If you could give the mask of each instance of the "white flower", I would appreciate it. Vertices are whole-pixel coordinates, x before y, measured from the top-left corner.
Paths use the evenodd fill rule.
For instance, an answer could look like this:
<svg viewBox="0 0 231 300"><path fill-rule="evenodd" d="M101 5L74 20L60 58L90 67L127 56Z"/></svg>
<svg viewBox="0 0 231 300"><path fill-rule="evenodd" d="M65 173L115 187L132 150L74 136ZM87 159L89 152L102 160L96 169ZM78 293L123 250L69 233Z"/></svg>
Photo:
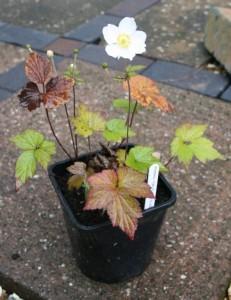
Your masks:
<svg viewBox="0 0 231 300"><path fill-rule="evenodd" d="M106 46L105 50L109 56L116 58L120 58L121 57L132 60L136 54L140 54L146 51L146 33L142 31L137 31L137 26L134 18L124 17L120 22L118 26L113 25L109 24L103 28L103 34L104 38L108 45Z"/></svg>

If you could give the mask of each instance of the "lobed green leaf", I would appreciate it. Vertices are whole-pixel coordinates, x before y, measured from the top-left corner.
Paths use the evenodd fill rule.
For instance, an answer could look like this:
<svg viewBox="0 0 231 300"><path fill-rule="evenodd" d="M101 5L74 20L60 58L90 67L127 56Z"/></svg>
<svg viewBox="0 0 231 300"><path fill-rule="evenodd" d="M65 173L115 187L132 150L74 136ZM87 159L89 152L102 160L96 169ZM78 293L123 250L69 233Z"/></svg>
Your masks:
<svg viewBox="0 0 231 300"><path fill-rule="evenodd" d="M204 163L210 160L221 159L225 159L213 146L213 142L207 138L203 137L203 135L206 131L207 125L198 125L184 124L176 130L175 138L173 140L171 144L171 152L172 156L176 156L178 158L179 162L183 163L187 168L194 157L200 161Z"/></svg>

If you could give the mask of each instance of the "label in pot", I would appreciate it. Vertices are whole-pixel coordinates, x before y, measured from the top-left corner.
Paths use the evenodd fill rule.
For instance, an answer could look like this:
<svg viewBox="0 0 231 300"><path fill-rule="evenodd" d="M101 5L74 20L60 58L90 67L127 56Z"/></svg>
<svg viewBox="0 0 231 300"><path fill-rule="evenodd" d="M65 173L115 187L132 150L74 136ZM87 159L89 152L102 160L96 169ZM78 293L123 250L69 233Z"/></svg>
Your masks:
<svg viewBox="0 0 231 300"><path fill-rule="evenodd" d="M158 164L154 164L149 168L148 179L148 184L150 185L152 193L153 193L154 197L155 198L147 198L145 199L145 203L144 208L145 210L155 206L155 201L157 188L159 172L159 166Z"/></svg>

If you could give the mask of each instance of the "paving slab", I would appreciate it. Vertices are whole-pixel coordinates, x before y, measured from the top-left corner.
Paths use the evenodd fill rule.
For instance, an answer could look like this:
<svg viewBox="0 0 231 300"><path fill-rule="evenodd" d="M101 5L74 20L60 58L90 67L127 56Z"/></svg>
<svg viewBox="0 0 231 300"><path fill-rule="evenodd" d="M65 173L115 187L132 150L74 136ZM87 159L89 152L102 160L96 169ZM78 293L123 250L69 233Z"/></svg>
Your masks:
<svg viewBox="0 0 231 300"><path fill-rule="evenodd" d="M46 174L39 169L38 175L16 194L14 190L14 178L13 169L18 152L9 141L10 136L29 127L42 131L47 137L52 138L42 109L30 113L18 107L18 101L15 96L0 104L0 125L1 129L0 158L1 175L0 204L0 256L1 260L0 272L10 277L31 289L40 296L50 300L66 300L87 299L91 300L106 299L162 299L171 300L175 299L210 300L224 299L224 294L230 280L231 255L230 250L231 226L231 208L229 183L231 179L230 151L231 131L231 104L160 84L161 92L175 105L175 112L171 115L154 110L139 113L134 123L134 128L137 132L137 136L133 141L152 146L163 152L164 160L169 156L168 145L176 127L185 122L208 123L208 137L212 138L216 147L230 160L222 161L215 161L207 165L200 164L193 162L188 171L173 161L172 172L166 175L178 192L178 200L175 206L168 211L153 257L151 264L143 275L125 283L111 285L94 282L85 277L76 266L71 254L71 249L59 203ZM113 116L120 116L121 114L110 109L112 99L121 95L120 83L115 82L112 77L116 73L104 72L99 67L79 61L78 65L85 83L78 88L78 99L95 109L106 114L109 109ZM64 124L63 118L65 114L64 109L60 108L51 114L58 135L71 151L71 146L67 139L68 128ZM81 151L86 151L87 143L81 139ZM65 158L59 149L55 159Z"/></svg>
<svg viewBox="0 0 231 300"><path fill-rule="evenodd" d="M4 100L11 97L12 95L12 93L7 90L0 88L0 101Z"/></svg>
<svg viewBox="0 0 231 300"><path fill-rule="evenodd" d="M227 88L221 96L221 100L222 99L226 101L231 102L231 87Z"/></svg>
<svg viewBox="0 0 231 300"><path fill-rule="evenodd" d="M107 55L105 51L105 47L100 45L87 45L81 49L80 48L79 56L78 54L79 59L83 60L87 62L93 63L97 65L102 65L102 63L107 63L110 68L117 70L123 71L128 63L128 60L119 60L111 57ZM149 67L153 62L153 60L142 56L136 56L133 61L129 61L129 64L139 65L143 65L147 67Z"/></svg>
<svg viewBox="0 0 231 300"><path fill-rule="evenodd" d="M16 26L11 24L6 24L8 25L3 26L0 31L0 41L16 44L23 46L30 44L33 49L40 50L44 49L45 46L53 41L57 38L57 35L33 29L20 26Z"/></svg>
<svg viewBox="0 0 231 300"><path fill-rule="evenodd" d="M172 62L167 61L157 60L148 68L142 73L146 75L157 81L178 87L184 89L189 90L209 96L216 97L222 93L226 89L230 82L228 77L222 74L215 74L212 72L206 70L193 68L189 66Z"/></svg>
<svg viewBox="0 0 231 300"><path fill-rule="evenodd" d="M53 50L55 54L66 56L72 56L73 54L74 49L78 49L82 48L85 44L84 43L79 41L62 38L59 38L50 44L46 47L46 50Z"/></svg>
<svg viewBox="0 0 231 300"><path fill-rule="evenodd" d="M36 29L60 34L64 34L65 32L69 31L87 20L109 9L120 2L122 0L97 0L97 6L95 0L64 0L24 0L10 1L0 0L0 5L1 9L0 14L0 20L17 25L20 25Z"/></svg>
<svg viewBox="0 0 231 300"><path fill-rule="evenodd" d="M166 0L162 0L159 4L153 6L149 9L145 11L136 18L140 28L148 33L147 43L148 55L159 58L163 58L196 66L200 65L206 61L210 56L203 46L204 33L204 29L209 10L211 5L218 5L227 7L231 7L231 1L215 0L174 0L170 1Z"/></svg>
<svg viewBox="0 0 231 300"><path fill-rule="evenodd" d="M85 42L95 42L99 39L102 34L102 30L105 25L110 24L118 25L118 24L121 19L121 18L113 16L107 15L99 15L84 23L65 34L65 38L66 37L79 40Z"/></svg>
<svg viewBox="0 0 231 300"><path fill-rule="evenodd" d="M8 90L14 92L18 91L18 90L24 86L26 82L26 78L24 74L24 62L17 64L16 66L12 68L8 71L4 73L0 74L0 87Z"/></svg>

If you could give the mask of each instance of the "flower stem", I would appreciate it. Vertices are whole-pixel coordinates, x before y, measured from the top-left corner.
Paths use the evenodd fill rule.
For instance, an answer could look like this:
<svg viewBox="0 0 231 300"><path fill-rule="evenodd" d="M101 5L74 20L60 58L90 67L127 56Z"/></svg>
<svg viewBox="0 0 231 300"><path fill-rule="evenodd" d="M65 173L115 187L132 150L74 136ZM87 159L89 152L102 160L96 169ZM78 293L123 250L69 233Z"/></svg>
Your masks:
<svg viewBox="0 0 231 300"><path fill-rule="evenodd" d="M91 145L90 136L87 137L88 142L88 146L90 153L91 151Z"/></svg>
<svg viewBox="0 0 231 300"><path fill-rule="evenodd" d="M126 144L125 157L126 160L128 148L129 135L130 119L131 102L131 90L129 78L127 76L128 92L129 102L128 109L128 113L126 122L127 128Z"/></svg>
<svg viewBox="0 0 231 300"><path fill-rule="evenodd" d="M73 87L73 115L75 119L76 116L76 99L75 84ZM75 151L76 155L76 160L78 157L78 136L76 133L74 135L75 145L76 153Z"/></svg>
<svg viewBox="0 0 231 300"><path fill-rule="evenodd" d="M69 112L68 114L67 104L64 104L66 115L67 119L70 132L73 146L74 151L75 155L75 157L77 156L76 153L76 149L74 139L73 133L70 121Z"/></svg>
<svg viewBox="0 0 231 300"><path fill-rule="evenodd" d="M136 101L133 109L131 119L129 125L129 127L132 127L133 120L135 115L138 103L137 101Z"/></svg>
<svg viewBox="0 0 231 300"><path fill-rule="evenodd" d="M166 167L174 160L175 156L171 156L169 159L164 165Z"/></svg>
<svg viewBox="0 0 231 300"><path fill-rule="evenodd" d="M73 160L69 153L68 152L64 147L55 133L55 132L50 119L48 109L44 109L46 110L46 114L48 122L50 126L51 131L57 142L61 148L70 159Z"/></svg>

